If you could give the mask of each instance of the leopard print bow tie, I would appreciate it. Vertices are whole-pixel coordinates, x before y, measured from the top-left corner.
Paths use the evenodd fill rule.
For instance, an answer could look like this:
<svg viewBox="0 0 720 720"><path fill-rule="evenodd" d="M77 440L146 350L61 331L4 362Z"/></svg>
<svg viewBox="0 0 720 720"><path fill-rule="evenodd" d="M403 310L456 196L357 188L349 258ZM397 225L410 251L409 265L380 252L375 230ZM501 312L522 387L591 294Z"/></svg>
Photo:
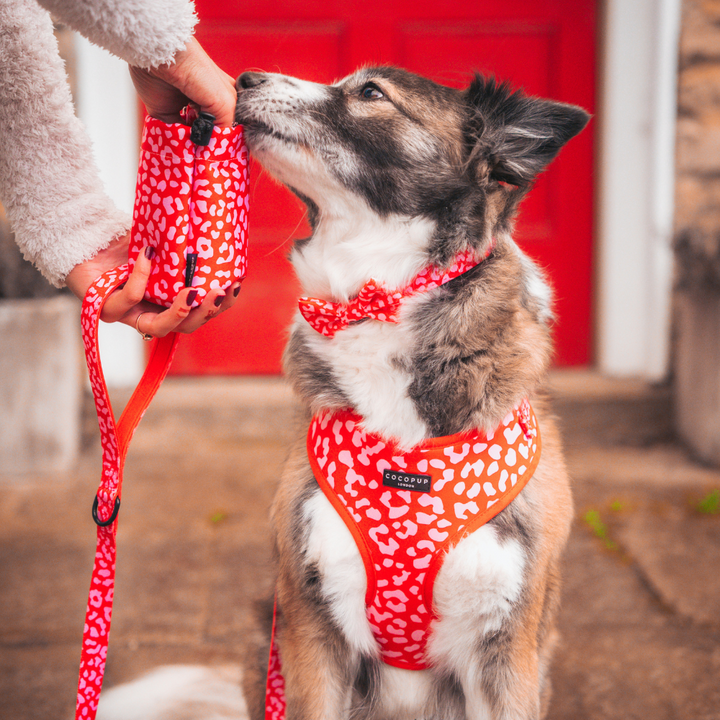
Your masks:
<svg viewBox="0 0 720 720"><path fill-rule="evenodd" d="M375 280L368 281L361 289L355 298L346 303L341 303L304 296L299 299L299 309L306 321L318 332L332 339L336 332L367 319L397 323L402 302L405 298L432 290L461 275L484 261L494 249L494 241L483 257L478 260L475 251L468 249L458 254L449 268L442 269L434 265L429 265L422 271L405 287L391 291Z"/></svg>

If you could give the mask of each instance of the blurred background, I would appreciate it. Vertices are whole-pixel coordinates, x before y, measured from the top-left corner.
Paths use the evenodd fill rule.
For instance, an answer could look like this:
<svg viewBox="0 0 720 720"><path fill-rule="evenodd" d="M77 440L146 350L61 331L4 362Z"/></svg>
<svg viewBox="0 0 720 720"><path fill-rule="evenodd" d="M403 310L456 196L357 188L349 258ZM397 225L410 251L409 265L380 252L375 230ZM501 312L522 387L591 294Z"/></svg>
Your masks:
<svg viewBox="0 0 720 720"><path fill-rule="evenodd" d="M720 3L713 0L411 0L276 0L270 3L198 0L198 38L212 57L233 77L250 68L331 83L364 64L395 64L455 87L466 87L474 71L496 76L527 92L582 106L594 115L589 127L567 145L522 206L517 233L518 243L545 268L556 290L555 362L550 391L565 431L570 469L576 481L578 518L570 548L563 628L555 718L720 718L719 674L720 440ZM293 240L309 233L302 206L253 164L248 276L235 309L182 340L172 373L136 436L127 469L137 474L137 511L125 510L126 601L121 605L110 681L165 660L190 659L237 660L248 632L249 596L271 590L266 514L277 472L292 434L295 402L277 374L298 291L286 255ZM97 479L97 435L79 341L79 302L53 289L18 256L7 221L0 212L0 569L0 616L9 692L26 685L5 717L50 717L66 705L47 690L72 675L92 548L85 504ZM56 29L80 116L88 128L105 187L120 208L132 210L142 114L124 64L61 26ZM133 329L115 325L102 328L102 362L119 404L143 372L145 346ZM157 583L172 572L174 590ZM229 577L219 564L230 562L236 574ZM83 491L80 511L71 495ZM65 520L46 518L66 511Z"/></svg>
<svg viewBox="0 0 720 720"><path fill-rule="evenodd" d="M716 4L690 0L574 0L438 3L427 0L362 3L283 0L269 4L198 0L198 37L217 62L233 77L248 68L279 72L328 83L366 63L396 64L456 87L466 87L474 71L496 76L534 94L580 105L594 114L589 127L566 147L523 204L516 233L521 246L546 269L556 289L556 367L594 369L602 375L674 384L678 430L708 459L720 460L720 441L698 440L688 417L720 393L714 373L718 353L701 340L717 325L718 249L718 92ZM293 239L309 233L302 206L254 165L249 274L237 311L225 315L184 341L171 371L178 376L279 374L280 358L298 289L285 256ZM64 28L58 30L79 113L89 131L106 189L120 207L131 211L142 115L123 63ZM138 335L123 327L106 327L102 335L108 381L117 388L135 383L143 367L144 349ZM55 294L18 256L7 222L1 221L0 298L46 298ZM709 408L700 410L709 435L720 433L720 419ZM5 365L19 366L10 349L20 345L5 334ZM61 422L66 434L77 418ZM38 301L41 313L48 313L49 302Z"/></svg>

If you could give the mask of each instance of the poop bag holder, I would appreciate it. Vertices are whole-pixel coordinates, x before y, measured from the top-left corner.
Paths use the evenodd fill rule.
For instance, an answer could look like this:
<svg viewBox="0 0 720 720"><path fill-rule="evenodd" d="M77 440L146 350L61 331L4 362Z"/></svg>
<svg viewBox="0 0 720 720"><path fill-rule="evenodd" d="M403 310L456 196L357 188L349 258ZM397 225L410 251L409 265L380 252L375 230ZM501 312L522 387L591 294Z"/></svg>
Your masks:
<svg viewBox="0 0 720 720"><path fill-rule="evenodd" d="M198 302L211 288L227 288L245 276L247 237L247 155L241 128L213 128L212 116L202 115L192 126L169 125L150 118L145 121L132 231L130 266L146 244L156 248L146 299L168 307L179 290L188 285L198 289ZM175 332L153 342L145 372L117 424L111 407L99 357L97 333L100 313L108 296L127 279L131 268L127 264L103 274L89 289L82 304L81 321L88 370L99 422L103 458L101 481L91 509L97 528L97 544L84 627L75 719L94 720L97 710L107 655L114 589L117 521L120 504L124 461L132 435L167 372L180 336Z"/></svg>
<svg viewBox="0 0 720 720"><path fill-rule="evenodd" d="M131 270L139 253L149 244L156 249L145 299L168 308L182 287L194 287L198 292L194 305L199 305L210 289L225 289L244 278L246 269L248 207L247 149L243 141L242 127L223 128L213 127L213 115L201 113L191 127L183 124L167 124L152 118L146 118L142 140L129 253Z"/></svg>

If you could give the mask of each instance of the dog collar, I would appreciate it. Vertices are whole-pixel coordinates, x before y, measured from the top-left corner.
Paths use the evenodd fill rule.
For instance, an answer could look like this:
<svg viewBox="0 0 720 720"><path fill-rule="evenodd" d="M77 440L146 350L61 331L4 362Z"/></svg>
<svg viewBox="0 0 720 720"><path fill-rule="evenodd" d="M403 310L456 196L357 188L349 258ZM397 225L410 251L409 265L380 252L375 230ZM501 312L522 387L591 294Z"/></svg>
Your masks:
<svg viewBox="0 0 720 720"><path fill-rule="evenodd" d="M441 286L465 273L483 262L494 249L495 244L494 239L483 256L478 260L474 250L468 249L458 254L449 268L443 269L435 265L429 265L424 269L403 288L389 290L373 278L363 286L356 297L347 303L341 303L305 296L299 298L299 309L304 318L317 332L331 338L340 330L368 319L394 323L399 322L399 314L402 303L406 298L423 293Z"/></svg>

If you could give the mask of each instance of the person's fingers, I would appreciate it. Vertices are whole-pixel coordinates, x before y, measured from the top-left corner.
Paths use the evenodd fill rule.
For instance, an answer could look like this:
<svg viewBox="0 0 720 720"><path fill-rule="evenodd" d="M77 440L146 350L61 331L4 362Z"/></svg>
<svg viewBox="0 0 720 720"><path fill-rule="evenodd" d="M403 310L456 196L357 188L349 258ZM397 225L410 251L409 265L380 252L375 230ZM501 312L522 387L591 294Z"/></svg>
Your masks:
<svg viewBox="0 0 720 720"><path fill-rule="evenodd" d="M182 91L161 77L156 70L151 70L130 66L129 71L135 88L149 115L167 123L176 123L182 120L180 113L181 109L188 104L189 100Z"/></svg>
<svg viewBox="0 0 720 720"><path fill-rule="evenodd" d="M173 64L159 67L150 72L170 84L195 103L203 110L215 116L217 125L225 127L231 126L234 120L234 112L237 95L232 78L218 67L195 38L191 38L185 49L177 53Z"/></svg>
<svg viewBox="0 0 720 720"><path fill-rule="evenodd" d="M123 286L112 294L106 301L101 314L101 319L108 323L117 321L123 318L130 310L141 302L144 296L152 266L152 260L155 250L152 246L146 246L145 250L139 253L132 272Z"/></svg>
<svg viewBox="0 0 720 720"><path fill-rule="evenodd" d="M190 288L183 289L168 309L164 310L157 306L144 301L137 305L122 318L122 322L131 326L141 333L157 337L163 337L173 331L187 334L191 333L213 318L233 306L237 300L242 282L235 282L226 290L214 289L207 294L200 306L191 309L197 295L197 290Z"/></svg>
<svg viewBox="0 0 720 720"><path fill-rule="evenodd" d="M222 70L209 56L195 38L191 38L186 47L177 53L173 63L148 70L131 66L130 73L137 92L150 115L165 122L180 122L180 110L190 102L194 103L202 110L210 113L215 116L217 126L230 127L234 121L234 113L237 96L233 78Z"/></svg>
<svg viewBox="0 0 720 720"><path fill-rule="evenodd" d="M179 324L176 328L177 332L187 333L191 333L210 320L218 314L227 294L223 289L213 289L208 292L199 307L195 308L184 321Z"/></svg>
<svg viewBox="0 0 720 720"><path fill-rule="evenodd" d="M197 295L197 290L190 288L185 288L178 293L171 306L157 313L158 307L151 305L144 305L137 306L136 310L128 314L122 321L132 326L142 334L146 334L159 338L164 337L169 333L178 329L178 327L192 313L192 305Z"/></svg>
<svg viewBox="0 0 720 720"><path fill-rule="evenodd" d="M235 282L228 290L223 301L219 308L218 313L219 314L231 308L236 302L241 289L242 282Z"/></svg>

